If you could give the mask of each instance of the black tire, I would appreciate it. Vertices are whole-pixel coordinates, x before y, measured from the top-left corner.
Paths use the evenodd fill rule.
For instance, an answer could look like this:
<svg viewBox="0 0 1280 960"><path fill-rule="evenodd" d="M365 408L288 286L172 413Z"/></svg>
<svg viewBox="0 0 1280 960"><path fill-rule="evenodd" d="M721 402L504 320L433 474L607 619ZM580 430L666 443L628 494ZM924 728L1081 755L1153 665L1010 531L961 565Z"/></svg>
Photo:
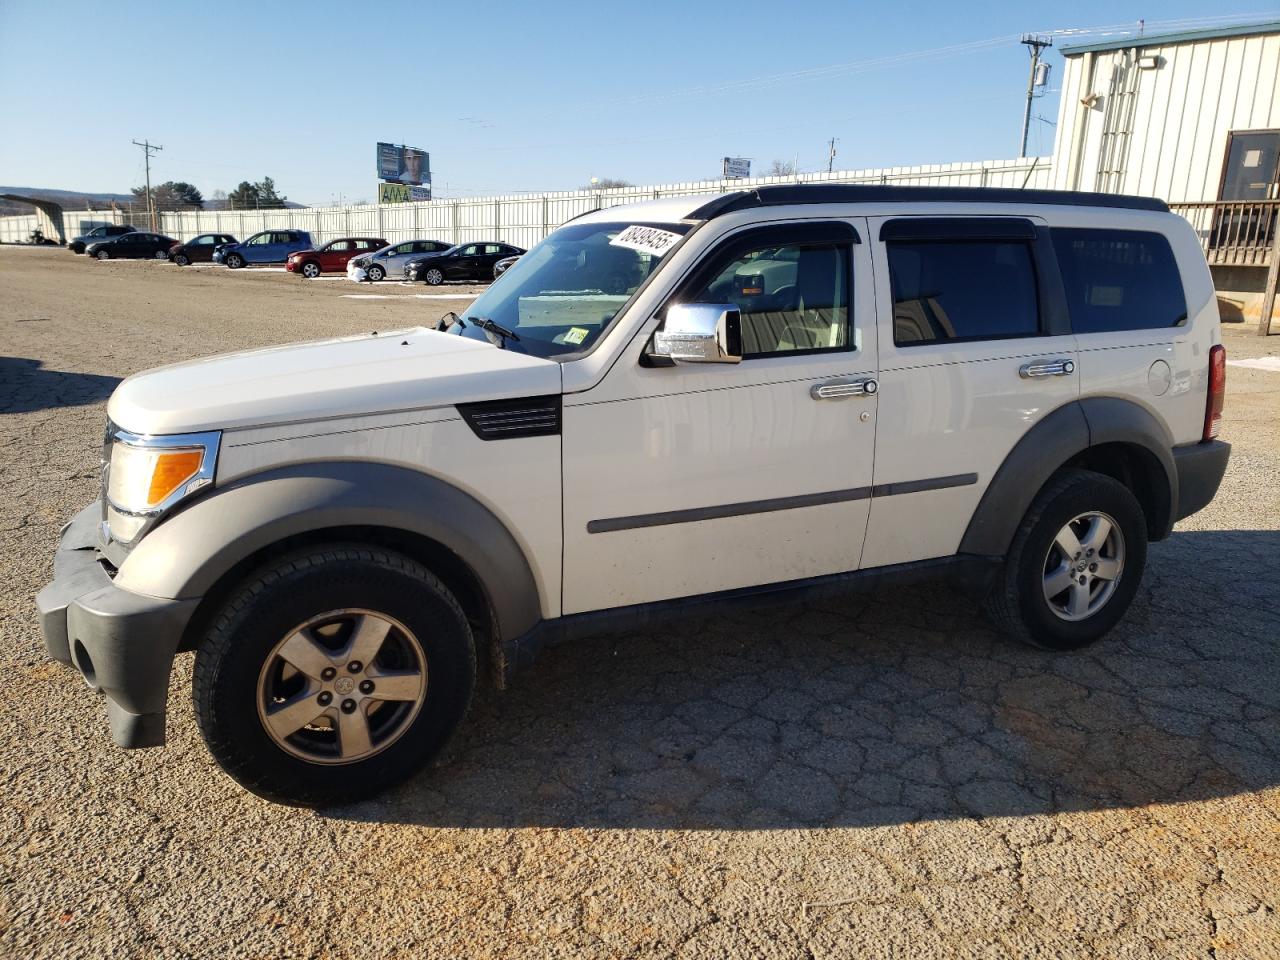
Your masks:
<svg viewBox="0 0 1280 960"><path fill-rule="evenodd" d="M111 259L111 255L109 251L105 249L102 249L97 251L95 255L96 259L103 261Z"/></svg>
<svg viewBox="0 0 1280 960"><path fill-rule="evenodd" d="M231 269L238 269L244 266L244 260L240 255L233 253L224 256L224 264Z"/></svg>
<svg viewBox="0 0 1280 960"><path fill-rule="evenodd" d="M285 557L251 575L226 603L196 654L192 696L202 737L219 765L242 786L267 800L309 806L352 802L377 793L410 776L440 752L467 711L474 688L476 671L474 639L463 611L448 589L421 564L389 550L351 544L311 548ZM271 738L258 714L259 674L276 644L301 624L324 612L344 608L357 608L387 614L416 635L425 655L426 694L418 713L396 740L367 758L345 763L314 763L290 754Z"/></svg>
<svg viewBox="0 0 1280 960"><path fill-rule="evenodd" d="M314 279L320 277L322 272L320 265L317 261L312 260L308 260L301 265L301 274L306 279Z"/></svg>
<svg viewBox="0 0 1280 960"><path fill-rule="evenodd" d="M177 253L172 258L174 263L181 267L189 266L190 262L189 257L184 253Z"/></svg>
<svg viewBox="0 0 1280 960"><path fill-rule="evenodd" d="M1059 472L1033 502L1014 537L1001 572L986 599L985 609L995 625L1010 635L1038 648L1059 651L1081 648L1103 637L1124 616L1141 582L1147 554L1147 522L1141 506L1128 487L1109 477L1090 471L1072 469ZM1046 573L1054 559L1065 560L1065 554L1052 554L1057 535L1075 518L1094 511L1114 520L1121 536L1122 562L1109 597L1082 619L1069 621L1055 611L1046 595ZM1083 557L1083 577L1088 575L1090 557Z"/></svg>
<svg viewBox="0 0 1280 960"><path fill-rule="evenodd" d="M369 282L378 282L384 279L386 274L384 269L381 265L373 264L366 268L366 276Z"/></svg>
<svg viewBox="0 0 1280 960"><path fill-rule="evenodd" d="M431 267L422 272L422 277L425 283L430 286L437 286L442 284L445 278L442 270L435 267Z"/></svg>
<svg viewBox="0 0 1280 960"><path fill-rule="evenodd" d="M72 252L77 255L83 254L85 251L85 245L82 243L73 243L69 246Z"/></svg>

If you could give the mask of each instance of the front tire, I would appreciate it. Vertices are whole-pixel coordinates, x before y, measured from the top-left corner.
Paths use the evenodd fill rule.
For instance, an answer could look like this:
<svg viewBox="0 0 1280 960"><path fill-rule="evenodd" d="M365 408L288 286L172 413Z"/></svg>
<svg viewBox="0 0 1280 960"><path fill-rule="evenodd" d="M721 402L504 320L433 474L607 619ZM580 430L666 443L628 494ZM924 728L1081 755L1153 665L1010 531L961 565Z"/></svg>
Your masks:
<svg viewBox="0 0 1280 960"><path fill-rule="evenodd" d="M321 269L319 264L314 261L307 261L302 266L302 275L307 279L317 279L321 274Z"/></svg>
<svg viewBox="0 0 1280 960"><path fill-rule="evenodd" d="M381 791L416 772L441 750L465 714L473 692L476 669L474 639L462 609L447 588L423 566L400 553L357 545L312 548L287 556L252 575L228 601L196 655L193 696L201 733L219 765L245 788L269 800L308 806L356 801Z"/></svg>
<svg viewBox="0 0 1280 960"><path fill-rule="evenodd" d="M1043 649L1062 651L1080 648L1101 638L1124 616L1141 582L1147 554L1147 522L1141 506L1127 486L1096 472L1072 469L1061 472L1036 498L1014 537L1002 571L986 600L987 612L998 627L1016 638Z"/></svg>
<svg viewBox="0 0 1280 960"><path fill-rule="evenodd" d="M173 262L180 267L188 266L190 262L189 258L186 254L180 253L173 256Z"/></svg>
<svg viewBox="0 0 1280 960"><path fill-rule="evenodd" d="M107 250L104 249L97 251L95 255L97 260L104 261L111 259L111 253Z"/></svg>
<svg viewBox="0 0 1280 960"><path fill-rule="evenodd" d="M227 255L224 259L224 262L227 267L231 269L238 269L244 266L244 260L240 255L232 253Z"/></svg>
<svg viewBox="0 0 1280 960"><path fill-rule="evenodd" d="M369 282L377 282L382 280L385 276L385 269L379 265L375 264L369 266L366 270L366 276Z"/></svg>
<svg viewBox="0 0 1280 960"><path fill-rule="evenodd" d="M442 271L437 268L432 268L427 270L424 276L424 280L427 285L437 286L443 283L445 278Z"/></svg>

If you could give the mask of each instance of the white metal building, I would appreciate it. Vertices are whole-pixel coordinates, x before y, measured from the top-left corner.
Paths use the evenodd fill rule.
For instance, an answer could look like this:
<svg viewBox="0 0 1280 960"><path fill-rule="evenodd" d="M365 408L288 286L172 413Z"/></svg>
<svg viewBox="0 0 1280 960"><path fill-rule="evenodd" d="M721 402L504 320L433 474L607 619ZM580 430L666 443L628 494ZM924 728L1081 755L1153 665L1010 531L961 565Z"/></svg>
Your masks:
<svg viewBox="0 0 1280 960"><path fill-rule="evenodd" d="M1280 20L1260 24L1156 36L1132 37L1062 48L1065 64L1051 181L1054 188L1148 195L1165 199L1197 227L1214 272L1224 318L1256 319L1261 313L1268 280L1275 296L1277 217L1280 212Z"/></svg>

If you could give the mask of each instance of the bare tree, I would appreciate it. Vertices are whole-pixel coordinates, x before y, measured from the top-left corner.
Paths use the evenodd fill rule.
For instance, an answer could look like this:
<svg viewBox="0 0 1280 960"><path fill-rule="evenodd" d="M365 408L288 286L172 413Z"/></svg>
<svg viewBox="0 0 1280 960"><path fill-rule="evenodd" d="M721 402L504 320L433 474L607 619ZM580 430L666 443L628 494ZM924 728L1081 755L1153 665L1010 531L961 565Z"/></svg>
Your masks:
<svg viewBox="0 0 1280 960"><path fill-rule="evenodd" d="M601 178L594 178L584 189L590 190L595 189L607 189L631 187L635 185L629 181L622 179L607 177Z"/></svg>
<svg viewBox="0 0 1280 960"><path fill-rule="evenodd" d="M769 175L774 176L791 176L797 174L797 169L794 162L777 159L773 160L770 168Z"/></svg>

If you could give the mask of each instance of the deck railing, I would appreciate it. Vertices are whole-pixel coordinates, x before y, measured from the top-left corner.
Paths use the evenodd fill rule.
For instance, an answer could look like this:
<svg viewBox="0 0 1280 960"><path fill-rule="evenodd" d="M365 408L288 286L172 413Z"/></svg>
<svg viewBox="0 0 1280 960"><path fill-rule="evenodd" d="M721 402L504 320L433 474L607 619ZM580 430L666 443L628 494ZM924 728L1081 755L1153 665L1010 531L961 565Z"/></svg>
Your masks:
<svg viewBox="0 0 1280 960"><path fill-rule="evenodd" d="M1170 210L1187 218L1202 241L1208 263L1217 266L1269 266L1276 244L1277 225L1280 218L1280 200L1261 201L1229 201L1181 203L1170 203Z"/></svg>

